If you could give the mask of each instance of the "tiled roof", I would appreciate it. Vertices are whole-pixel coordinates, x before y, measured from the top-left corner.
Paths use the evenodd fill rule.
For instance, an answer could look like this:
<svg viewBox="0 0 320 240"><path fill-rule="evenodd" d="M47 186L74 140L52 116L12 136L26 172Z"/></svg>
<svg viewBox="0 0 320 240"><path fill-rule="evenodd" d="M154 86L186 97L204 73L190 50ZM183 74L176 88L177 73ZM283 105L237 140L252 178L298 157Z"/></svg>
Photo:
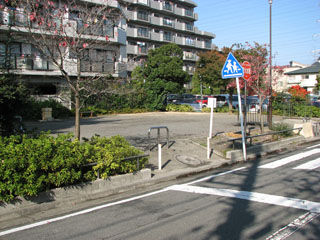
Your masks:
<svg viewBox="0 0 320 240"><path fill-rule="evenodd" d="M319 74L320 72L320 62L317 62L313 64L309 67L304 68L289 72L285 73L288 75L295 75L312 74Z"/></svg>

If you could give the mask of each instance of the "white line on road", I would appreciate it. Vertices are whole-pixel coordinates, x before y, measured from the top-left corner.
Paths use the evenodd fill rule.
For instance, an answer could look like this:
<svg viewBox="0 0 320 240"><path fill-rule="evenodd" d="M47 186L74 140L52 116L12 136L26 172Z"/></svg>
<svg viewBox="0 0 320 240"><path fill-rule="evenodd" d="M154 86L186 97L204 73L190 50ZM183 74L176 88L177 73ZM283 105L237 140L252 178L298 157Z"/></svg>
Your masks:
<svg viewBox="0 0 320 240"><path fill-rule="evenodd" d="M194 186L184 185L175 185L168 188L170 190L186 192L213 195L226 197L237 198L252 201L275 205L300 209L318 213L320 213L320 202L315 202L304 200L294 198L290 198L279 196L267 194L252 192L242 191L227 189L207 188Z"/></svg>
<svg viewBox="0 0 320 240"><path fill-rule="evenodd" d="M290 163L293 162L297 161L315 154L320 153L320 149L312 149L312 150L287 157L280 160L276 161L260 166L259 168L268 168L273 169Z"/></svg>
<svg viewBox="0 0 320 240"><path fill-rule="evenodd" d="M320 158L316 158L318 159L313 160L298 166L292 169L312 170L320 167Z"/></svg>
<svg viewBox="0 0 320 240"><path fill-rule="evenodd" d="M168 190L169 189L165 188L164 189L146 194L126 199L111 203L106 204L92 208L84 210L70 214L63 216L46 220L27 225L0 232L0 236L2 236L13 233L29 229L40 226L59 221L69 218L85 214L105 208L107 208L113 206L118 205L136 200L151 196L160 193L168 191Z"/></svg>
<svg viewBox="0 0 320 240"><path fill-rule="evenodd" d="M134 197L111 203L84 210L63 216L46 220L27 225L15 228L0 232L0 236L2 236L29 229L44 225L55 222L63 220L69 218L85 214L105 208L133 201L144 198L164 192L170 190L170 187L161 190ZM246 167L241 167L243 168L240 168L225 172L197 180L193 182L187 184L191 184L210 179L230 173L244 169Z"/></svg>
<svg viewBox="0 0 320 240"><path fill-rule="evenodd" d="M302 215L286 226L282 228L270 236L265 239L266 240L283 240L287 238L293 234L307 224L320 215L319 213L313 213L309 212Z"/></svg>
<svg viewBox="0 0 320 240"><path fill-rule="evenodd" d="M320 144L316 144L318 145L312 145L314 146L307 147L307 149L311 149L317 147L319 147L320 145Z"/></svg>
<svg viewBox="0 0 320 240"><path fill-rule="evenodd" d="M216 174L206 177L190 182L183 185L189 185L196 184L196 183L205 181L210 180L217 177L225 175L231 173L245 169L246 169L246 167L243 167L239 168L225 172L217 174Z"/></svg>

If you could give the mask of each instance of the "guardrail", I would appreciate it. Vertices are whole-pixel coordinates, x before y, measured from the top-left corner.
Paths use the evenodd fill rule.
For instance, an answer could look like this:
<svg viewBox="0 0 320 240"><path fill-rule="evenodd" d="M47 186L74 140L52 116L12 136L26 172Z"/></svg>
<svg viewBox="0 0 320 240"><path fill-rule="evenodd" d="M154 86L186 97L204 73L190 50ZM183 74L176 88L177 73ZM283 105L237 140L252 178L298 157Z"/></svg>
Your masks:
<svg viewBox="0 0 320 240"><path fill-rule="evenodd" d="M298 130L299 132L299 134L302 129L302 127L298 127L300 128L296 128L284 130L271 132L257 135L250 136L246 136L245 139L246 145L247 143L247 139L250 139L250 146L252 146L252 139L254 138L270 135L282 133L291 131ZM242 136L241 138L235 138L227 140L227 142L233 142L233 149L235 149L235 142L241 140L242 140Z"/></svg>
<svg viewBox="0 0 320 240"><path fill-rule="evenodd" d="M128 157L121 160L119 161L128 161L135 160L136 158L137 164L137 171L141 170L140 169L140 164L139 159L146 157L148 157L151 155L147 154L142 154L144 155L140 155ZM93 163L91 163L83 165L82 167L90 167L95 166L99 163L95 162ZM100 176L100 172L98 169L98 175L97 177L99 180Z"/></svg>

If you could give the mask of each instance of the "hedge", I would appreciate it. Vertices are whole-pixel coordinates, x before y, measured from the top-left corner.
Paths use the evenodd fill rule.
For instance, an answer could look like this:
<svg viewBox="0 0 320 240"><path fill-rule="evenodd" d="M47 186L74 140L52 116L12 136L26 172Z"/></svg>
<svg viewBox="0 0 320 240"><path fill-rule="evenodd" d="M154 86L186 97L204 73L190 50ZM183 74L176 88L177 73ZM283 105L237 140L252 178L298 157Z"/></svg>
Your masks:
<svg viewBox="0 0 320 240"><path fill-rule="evenodd" d="M130 161L120 161L127 157L139 155L141 151L131 146L123 137L115 136L110 138L95 136L86 142L82 143L73 138L72 134L62 135L56 137L50 136L47 132L32 138L26 135L5 137L0 137L0 200L7 201L13 200L16 196L36 196L39 192L83 182L91 181L96 179L99 171L102 178L106 178L113 175L128 173L136 171L136 160ZM147 158L139 159L141 168L146 164ZM87 167L88 163L92 163L97 161L97 165L93 167Z"/></svg>

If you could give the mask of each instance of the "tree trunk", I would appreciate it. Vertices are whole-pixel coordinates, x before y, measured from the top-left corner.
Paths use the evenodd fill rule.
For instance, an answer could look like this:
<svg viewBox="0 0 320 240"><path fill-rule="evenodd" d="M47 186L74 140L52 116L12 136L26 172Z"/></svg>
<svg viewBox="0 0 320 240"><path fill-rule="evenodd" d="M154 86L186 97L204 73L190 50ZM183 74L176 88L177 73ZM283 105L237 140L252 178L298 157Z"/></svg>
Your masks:
<svg viewBox="0 0 320 240"><path fill-rule="evenodd" d="M76 137L79 141L80 139L80 98L78 94L76 94L75 99L75 139Z"/></svg>
<svg viewBox="0 0 320 240"><path fill-rule="evenodd" d="M264 124L262 110L263 112L262 105L262 99L260 95L259 97L259 106L260 112L259 110L260 125L260 133L263 134L264 132Z"/></svg>

